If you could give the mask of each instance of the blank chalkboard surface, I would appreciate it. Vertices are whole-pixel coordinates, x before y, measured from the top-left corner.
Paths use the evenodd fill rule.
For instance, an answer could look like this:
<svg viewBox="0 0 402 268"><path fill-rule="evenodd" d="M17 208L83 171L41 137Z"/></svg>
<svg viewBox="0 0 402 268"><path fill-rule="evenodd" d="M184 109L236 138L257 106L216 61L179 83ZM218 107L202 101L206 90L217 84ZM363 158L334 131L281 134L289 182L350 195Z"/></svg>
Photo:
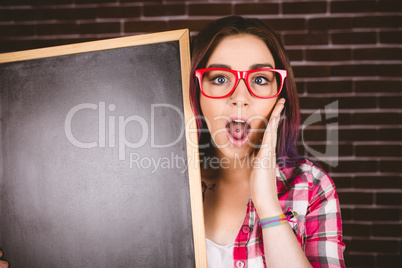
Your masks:
<svg viewBox="0 0 402 268"><path fill-rule="evenodd" d="M0 115L1 121L0 130L0 245L13 268L26 267L206 267L205 238L203 226L200 175L196 165L197 153L195 132L189 131L191 119L188 96L189 57L187 29L134 37L127 37L52 48L4 54L0 56Z"/></svg>

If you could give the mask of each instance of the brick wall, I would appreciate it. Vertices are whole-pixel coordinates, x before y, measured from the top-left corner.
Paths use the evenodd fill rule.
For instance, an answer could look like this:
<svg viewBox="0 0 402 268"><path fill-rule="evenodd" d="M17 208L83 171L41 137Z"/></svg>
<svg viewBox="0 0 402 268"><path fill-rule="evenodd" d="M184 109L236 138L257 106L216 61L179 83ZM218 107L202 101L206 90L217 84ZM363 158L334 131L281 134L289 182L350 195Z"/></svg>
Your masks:
<svg viewBox="0 0 402 268"><path fill-rule="evenodd" d="M300 141L300 152L313 158L318 155L309 153L313 149L326 154L319 159L336 183L339 193L343 216L345 242L347 246L345 255L347 267L400 267L402 246L402 192L401 188L402 158L401 138L402 134L402 0L362 0L358 1L320 0L303 1L279 0L239 0L235 1L223 0L197 1L164 0L156 1L113 0L2 0L0 4L0 52L6 52L166 30L188 28L195 33L213 19L228 15L241 15L261 18L279 32L290 55L297 79L304 122L320 108L322 121L306 126L302 133L306 143ZM340 108L324 114L325 106L336 108ZM337 133L340 143L335 143ZM327 133L333 135L327 138Z"/></svg>

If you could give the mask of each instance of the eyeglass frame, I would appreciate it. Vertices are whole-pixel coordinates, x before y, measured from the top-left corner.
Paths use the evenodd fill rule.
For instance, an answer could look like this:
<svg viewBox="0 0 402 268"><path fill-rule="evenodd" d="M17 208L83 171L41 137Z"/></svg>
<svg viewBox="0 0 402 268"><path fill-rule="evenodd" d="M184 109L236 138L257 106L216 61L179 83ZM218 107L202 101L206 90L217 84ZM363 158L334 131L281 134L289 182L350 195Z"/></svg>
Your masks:
<svg viewBox="0 0 402 268"><path fill-rule="evenodd" d="M225 98L229 96L234 92L242 78L245 82L248 90L253 96L263 99L268 99L277 97L281 92L283 88L285 79L287 76L287 71L282 69L263 68L245 71L239 71L230 69L222 68L204 68L195 70L195 75L198 80L201 92L204 96L210 98L214 99L218 99ZM208 71L216 71L214 70L227 71L235 75L236 80L234 84L233 89L227 94L223 96L219 97L213 97L208 95L203 91L202 84L202 76ZM267 71L272 71L278 73L281 79L281 85L278 91L274 96L266 97L262 97L255 94L251 89L249 83L248 78L251 73L257 72L262 70Z"/></svg>

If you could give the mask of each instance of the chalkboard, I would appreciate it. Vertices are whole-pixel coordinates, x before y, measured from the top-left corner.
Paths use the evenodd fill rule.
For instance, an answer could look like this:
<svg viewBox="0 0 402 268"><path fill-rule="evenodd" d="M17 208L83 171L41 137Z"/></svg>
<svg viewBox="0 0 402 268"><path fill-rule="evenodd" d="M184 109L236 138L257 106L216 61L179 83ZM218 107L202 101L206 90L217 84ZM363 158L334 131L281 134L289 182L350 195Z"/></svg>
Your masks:
<svg viewBox="0 0 402 268"><path fill-rule="evenodd" d="M4 54L0 55L0 143L0 245L13 268L30 267L206 267L205 238L203 223L200 176L197 161L196 134L188 96L189 62L188 30L175 31Z"/></svg>

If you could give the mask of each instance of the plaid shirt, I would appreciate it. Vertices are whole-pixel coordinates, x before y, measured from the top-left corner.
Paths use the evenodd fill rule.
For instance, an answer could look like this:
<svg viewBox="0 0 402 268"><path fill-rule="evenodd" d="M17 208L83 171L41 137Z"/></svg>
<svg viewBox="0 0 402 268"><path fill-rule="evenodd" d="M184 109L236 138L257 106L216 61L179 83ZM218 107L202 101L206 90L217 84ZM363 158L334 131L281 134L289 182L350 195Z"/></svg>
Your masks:
<svg viewBox="0 0 402 268"><path fill-rule="evenodd" d="M297 165L290 167L277 168L276 172L277 180L278 195L281 207L284 212L292 207L291 213L295 216L291 219L294 223L289 222L306 256L313 267L324 267L333 268L345 267L343 256L343 252L345 247L342 241L342 230L340 208L337 194L333 183L330 177L323 171L307 160L302 160ZM233 258L233 267L242 268L252 268L255 263L262 262L266 268L261 228L259 224L259 219L254 206L250 198L248 205L246 216L241 229L238 234L234 244Z"/></svg>

